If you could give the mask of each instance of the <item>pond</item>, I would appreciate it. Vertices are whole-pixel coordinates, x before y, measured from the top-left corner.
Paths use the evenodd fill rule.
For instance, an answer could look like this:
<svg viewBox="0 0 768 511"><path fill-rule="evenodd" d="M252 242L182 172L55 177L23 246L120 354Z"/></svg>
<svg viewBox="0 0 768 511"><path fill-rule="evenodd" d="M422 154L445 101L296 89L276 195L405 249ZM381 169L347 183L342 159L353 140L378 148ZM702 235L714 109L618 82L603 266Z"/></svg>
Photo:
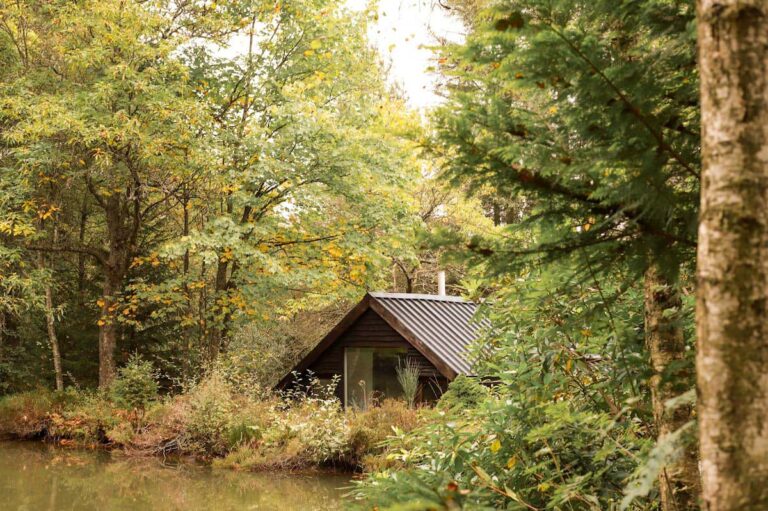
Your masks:
<svg viewBox="0 0 768 511"><path fill-rule="evenodd" d="M315 511L340 510L344 508L342 497L350 483L347 475L309 475L237 472L213 469L190 462L169 463L158 459L133 459L102 451L74 450L38 443L20 443L0 442L0 508L9 511L88 510L101 511L124 510L190 511L203 510Z"/></svg>

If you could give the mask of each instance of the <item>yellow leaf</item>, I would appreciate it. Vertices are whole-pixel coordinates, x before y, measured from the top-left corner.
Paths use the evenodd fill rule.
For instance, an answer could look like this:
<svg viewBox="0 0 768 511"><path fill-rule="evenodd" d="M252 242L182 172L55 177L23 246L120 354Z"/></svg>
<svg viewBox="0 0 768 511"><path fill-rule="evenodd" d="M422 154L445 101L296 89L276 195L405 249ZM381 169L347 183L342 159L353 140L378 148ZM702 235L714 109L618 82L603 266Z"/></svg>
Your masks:
<svg viewBox="0 0 768 511"><path fill-rule="evenodd" d="M508 469L512 469L516 466L517 462L517 460L515 456L514 456L510 458L509 459L506 465Z"/></svg>
<svg viewBox="0 0 768 511"><path fill-rule="evenodd" d="M502 447L501 442L497 439L491 444L490 449L492 453L494 453L498 452L501 448Z"/></svg>
<svg viewBox="0 0 768 511"><path fill-rule="evenodd" d="M310 44L310 48L314 50L316 50L320 48L321 46L321 42L318 40L313 40Z"/></svg>

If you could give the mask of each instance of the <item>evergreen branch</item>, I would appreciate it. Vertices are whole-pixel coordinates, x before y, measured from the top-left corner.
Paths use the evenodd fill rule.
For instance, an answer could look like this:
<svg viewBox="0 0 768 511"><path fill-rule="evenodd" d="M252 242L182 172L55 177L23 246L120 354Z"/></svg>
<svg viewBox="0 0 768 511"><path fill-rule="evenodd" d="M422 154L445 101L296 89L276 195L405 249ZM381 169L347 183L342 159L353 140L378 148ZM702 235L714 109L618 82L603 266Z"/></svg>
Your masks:
<svg viewBox="0 0 768 511"><path fill-rule="evenodd" d="M491 153L485 153L499 164L514 171L518 176L517 182L520 186L551 193L582 203L596 214L615 216L621 215L635 223L647 233L673 242L677 242L690 247L696 247L697 243L695 241L680 237L654 226L642 218L642 213L637 211L632 207L621 205L610 205L592 197L590 193L569 188L554 180L547 178L540 174L529 169L521 168L515 165L511 165ZM479 151L483 150L470 141L464 141Z"/></svg>
<svg viewBox="0 0 768 511"><path fill-rule="evenodd" d="M501 254L505 256L521 256L541 254L568 253L591 246L617 241L631 236L629 233L621 233L621 234L609 237L593 237L586 241L582 241L577 243L553 244L543 244L532 248L519 250L505 250L499 252L487 247L480 247L472 242L466 245L471 252L487 257L495 256Z"/></svg>
<svg viewBox="0 0 768 511"><path fill-rule="evenodd" d="M649 120L629 98L584 52L551 23L546 25L561 39L565 42L568 47L594 71L617 95L630 111L648 131L658 143L659 148L667 152L690 175L697 179L700 179L700 175L685 158L670 145L666 141L662 132L655 128Z"/></svg>

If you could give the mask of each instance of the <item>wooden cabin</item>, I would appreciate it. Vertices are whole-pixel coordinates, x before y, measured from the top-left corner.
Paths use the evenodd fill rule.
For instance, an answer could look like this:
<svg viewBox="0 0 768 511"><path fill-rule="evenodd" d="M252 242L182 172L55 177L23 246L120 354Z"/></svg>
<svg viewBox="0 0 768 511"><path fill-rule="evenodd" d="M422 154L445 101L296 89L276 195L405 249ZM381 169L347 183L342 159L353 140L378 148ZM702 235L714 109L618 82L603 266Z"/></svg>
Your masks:
<svg viewBox="0 0 768 511"><path fill-rule="evenodd" d="M457 297L433 295L380 293L369 293L360 301L278 385L279 389L295 388L302 385L310 375L323 383L330 383L335 376L341 378L335 392L344 406L364 407L374 399L395 398L402 397L403 392L397 378L397 368L406 361L419 367L420 393L417 400L421 402L434 401L444 392L449 382L461 374L471 375L471 365L468 359L468 347L488 325L488 321L475 321L476 304Z"/></svg>

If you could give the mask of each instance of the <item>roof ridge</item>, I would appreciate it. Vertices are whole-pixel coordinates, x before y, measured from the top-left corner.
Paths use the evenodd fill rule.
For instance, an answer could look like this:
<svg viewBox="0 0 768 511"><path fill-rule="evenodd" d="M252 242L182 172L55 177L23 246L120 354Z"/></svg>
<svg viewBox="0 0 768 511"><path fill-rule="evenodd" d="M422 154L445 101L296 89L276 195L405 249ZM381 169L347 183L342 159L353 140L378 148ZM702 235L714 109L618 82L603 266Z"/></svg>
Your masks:
<svg viewBox="0 0 768 511"><path fill-rule="evenodd" d="M469 301L457 296L439 295L404 293L372 292L367 293L374 298L379 299L417 300L425 301L446 302L462 303L470 305L476 305L475 302Z"/></svg>

